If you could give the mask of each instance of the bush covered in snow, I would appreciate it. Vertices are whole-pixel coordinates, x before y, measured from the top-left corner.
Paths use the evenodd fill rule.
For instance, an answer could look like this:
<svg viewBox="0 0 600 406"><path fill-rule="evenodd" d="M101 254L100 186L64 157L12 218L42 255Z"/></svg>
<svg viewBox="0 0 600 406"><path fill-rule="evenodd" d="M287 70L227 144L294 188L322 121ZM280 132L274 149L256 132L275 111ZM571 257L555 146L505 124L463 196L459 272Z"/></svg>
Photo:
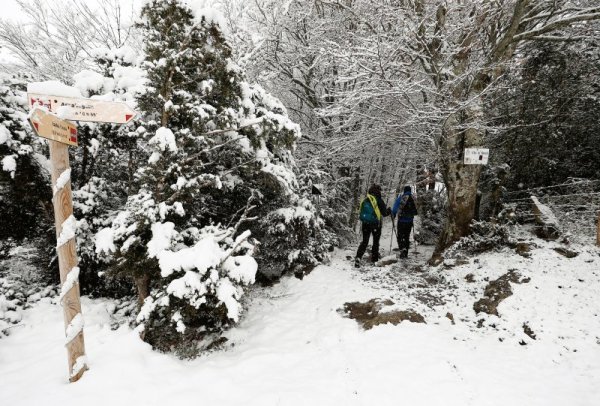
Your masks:
<svg viewBox="0 0 600 406"><path fill-rule="evenodd" d="M497 222L479 221L472 221L471 228L472 233L468 236L461 239L453 245L444 253L444 257L448 258L452 258L459 254L464 254L471 255L501 248L507 246L513 246L516 242L511 233L512 225Z"/></svg>
<svg viewBox="0 0 600 406"><path fill-rule="evenodd" d="M264 231L259 237L261 244L258 257L261 267L261 276L264 282L269 282L276 279L284 273L290 271L303 274L326 259L327 251L324 247L323 228L323 220L319 218L313 205L308 199L299 199L294 206L282 208L271 212L259 222L259 228Z"/></svg>
<svg viewBox="0 0 600 406"><path fill-rule="evenodd" d="M187 236L188 242L169 249L163 249L158 234L153 249L160 250L155 253L159 264L161 277L158 288L145 300L137 319L140 324L139 330L146 341L161 351L174 351L183 357L194 356L199 350L219 341L219 333L227 326L239 320L242 308L240 301L244 291L244 287L254 282L257 264L252 256L253 246L247 240L250 234L249 230L233 238L235 230L216 227L206 227L200 230L190 230ZM161 232L170 227L161 227ZM170 231L164 238L169 238Z"/></svg>
<svg viewBox="0 0 600 406"><path fill-rule="evenodd" d="M419 226L415 233L415 237L420 244L434 245L442 231L444 224L446 213L447 195L445 190L440 191L430 190L419 192L417 196L417 205L419 212Z"/></svg>
<svg viewBox="0 0 600 406"><path fill-rule="evenodd" d="M49 268L50 272L43 272L50 283L58 281L58 275L52 259L55 255L54 244L53 213L49 177L46 145L44 140L35 136L27 121L27 101L25 93L25 82L30 78L0 74L0 205L1 209L0 224L0 241L11 239L27 245L32 244L37 248L37 262L44 271Z"/></svg>

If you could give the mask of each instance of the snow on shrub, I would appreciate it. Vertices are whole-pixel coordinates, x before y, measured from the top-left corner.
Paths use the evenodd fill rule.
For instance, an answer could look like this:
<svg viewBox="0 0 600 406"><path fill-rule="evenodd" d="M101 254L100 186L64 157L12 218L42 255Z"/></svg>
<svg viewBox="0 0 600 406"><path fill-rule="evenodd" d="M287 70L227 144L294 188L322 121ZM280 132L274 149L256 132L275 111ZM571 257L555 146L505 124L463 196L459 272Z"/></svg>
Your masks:
<svg viewBox="0 0 600 406"><path fill-rule="evenodd" d="M276 279L286 272L299 272L308 267L313 267L327 258L326 238L323 238L324 228L323 220L319 218L311 201L305 198L298 198L294 205L272 211L260 221L260 228L263 232L259 239L262 247L257 255L261 266L260 273L267 281ZM272 247L279 247L275 251Z"/></svg>
<svg viewBox="0 0 600 406"><path fill-rule="evenodd" d="M244 292L244 287L254 283L257 268L257 264L252 255L254 247L248 242L249 230L234 238L235 230L211 226L192 232L195 243L181 248L167 248L172 240L174 231L172 223L157 223L152 227L153 237L148 246L158 260L161 275L160 284L145 301L138 316L139 330L143 338L155 348L162 351L173 351L184 358L196 355L198 351L212 344L225 327L238 320L242 311L240 300Z"/></svg>

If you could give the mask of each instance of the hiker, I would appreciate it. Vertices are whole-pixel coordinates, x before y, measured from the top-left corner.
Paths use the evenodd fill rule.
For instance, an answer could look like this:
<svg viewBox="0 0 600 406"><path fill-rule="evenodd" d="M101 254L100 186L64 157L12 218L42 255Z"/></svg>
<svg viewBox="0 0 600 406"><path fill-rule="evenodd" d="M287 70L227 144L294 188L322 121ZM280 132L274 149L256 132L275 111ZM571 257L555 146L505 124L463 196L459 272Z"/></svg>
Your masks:
<svg viewBox="0 0 600 406"><path fill-rule="evenodd" d="M372 261L376 263L379 259L379 241L381 236L382 222L383 217L390 215L391 211L385 204L381 197L381 187L374 183L369 189L366 198L361 202L360 209L360 219L362 223L362 230L363 238L358 248L355 260L355 266L359 268L361 259L366 250L371 234L373 235L372 252Z"/></svg>
<svg viewBox="0 0 600 406"><path fill-rule="evenodd" d="M398 214L398 223L397 232L398 246L400 250L400 258L407 258L410 244L410 236L413 225L414 216L418 214L415 202L413 198L410 186L405 186L403 194L398 197L395 202L392 209L392 215L393 219Z"/></svg>

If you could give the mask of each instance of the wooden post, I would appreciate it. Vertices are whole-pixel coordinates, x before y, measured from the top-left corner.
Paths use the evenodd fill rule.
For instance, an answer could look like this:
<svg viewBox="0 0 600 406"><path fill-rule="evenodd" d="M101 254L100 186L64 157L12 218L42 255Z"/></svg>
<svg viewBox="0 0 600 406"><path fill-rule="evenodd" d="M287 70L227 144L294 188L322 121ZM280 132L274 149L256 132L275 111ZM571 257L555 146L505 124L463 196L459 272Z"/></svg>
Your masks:
<svg viewBox="0 0 600 406"><path fill-rule="evenodd" d="M69 377L70 382L76 382L87 369L83 332L83 321L81 310L78 275L75 233L75 220L73 216L73 207L71 189L68 145L54 141L49 141L50 146L51 173L53 189L53 200L57 240L57 250L58 254L61 284L61 291L60 298L63 308L65 326L66 344L68 355Z"/></svg>

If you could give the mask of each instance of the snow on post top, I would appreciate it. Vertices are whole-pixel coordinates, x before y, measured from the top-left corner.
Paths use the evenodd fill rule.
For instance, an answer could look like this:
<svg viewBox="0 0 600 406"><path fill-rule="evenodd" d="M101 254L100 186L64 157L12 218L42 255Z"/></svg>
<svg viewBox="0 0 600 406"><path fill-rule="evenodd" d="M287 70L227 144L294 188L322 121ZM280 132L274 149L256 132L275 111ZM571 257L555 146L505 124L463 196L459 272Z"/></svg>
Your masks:
<svg viewBox="0 0 600 406"><path fill-rule="evenodd" d="M27 87L27 92L46 95L66 97L81 98L82 96L81 92L77 88L66 85L61 82L57 81L46 81L42 82L37 82L29 83Z"/></svg>

